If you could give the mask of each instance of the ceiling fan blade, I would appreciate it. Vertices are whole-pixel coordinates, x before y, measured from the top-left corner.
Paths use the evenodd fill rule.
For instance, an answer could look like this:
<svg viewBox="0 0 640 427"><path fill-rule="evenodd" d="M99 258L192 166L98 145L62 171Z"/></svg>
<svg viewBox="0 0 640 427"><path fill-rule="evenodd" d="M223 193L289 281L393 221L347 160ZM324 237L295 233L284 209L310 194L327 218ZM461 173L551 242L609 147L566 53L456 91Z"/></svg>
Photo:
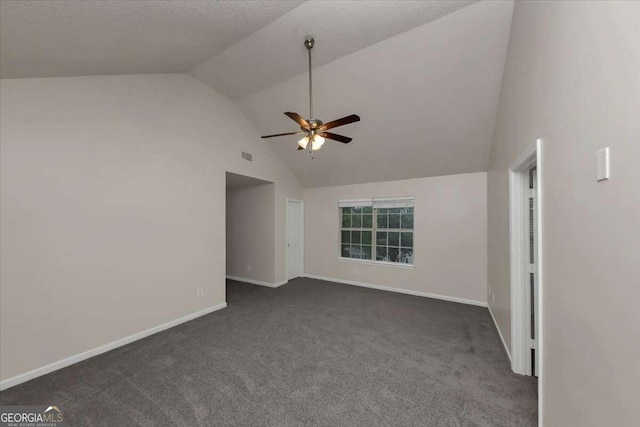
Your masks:
<svg viewBox="0 0 640 427"><path fill-rule="evenodd" d="M298 146L297 150L300 151L300 150L304 150L305 149L300 146Z"/></svg>
<svg viewBox="0 0 640 427"><path fill-rule="evenodd" d="M298 123L302 128L309 129L309 123L301 116L297 113L293 112L285 112L284 114L288 116L290 118Z"/></svg>
<svg viewBox="0 0 640 427"><path fill-rule="evenodd" d="M319 130L323 131L340 126L360 121L360 117L356 114L352 114L352 115L341 118L324 124L319 127Z"/></svg>
<svg viewBox="0 0 640 427"><path fill-rule="evenodd" d="M352 141L352 138L337 134L336 134L329 132L321 132L320 135L322 137L338 141L346 144Z"/></svg>
<svg viewBox="0 0 640 427"><path fill-rule="evenodd" d="M284 136L289 135L304 134L307 132L297 131L299 132L294 132L284 133L269 135L262 136L261 138L267 138Z"/></svg>

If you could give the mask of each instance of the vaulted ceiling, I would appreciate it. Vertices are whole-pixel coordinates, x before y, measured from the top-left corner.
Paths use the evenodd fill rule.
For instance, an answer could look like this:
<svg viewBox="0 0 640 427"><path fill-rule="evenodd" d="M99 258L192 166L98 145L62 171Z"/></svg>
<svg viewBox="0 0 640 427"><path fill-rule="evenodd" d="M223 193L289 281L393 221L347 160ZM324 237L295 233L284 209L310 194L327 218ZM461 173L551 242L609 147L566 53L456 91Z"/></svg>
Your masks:
<svg viewBox="0 0 640 427"><path fill-rule="evenodd" d="M355 113L361 116L360 122L331 130L354 138L350 144L329 141L312 157L305 151L296 151L296 140L301 137L291 136L267 140L285 161L305 187L323 186L382 181L483 171L487 169L511 19L512 2L480 2L342 57L314 70L314 115L325 122ZM295 111L308 118L308 76L303 74L240 100L241 106L263 135L297 130L296 124L284 115L284 111ZM297 47L299 63L306 64L305 47ZM321 38L315 42L321 46Z"/></svg>
<svg viewBox="0 0 640 427"><path fill-rule="evenodd" d="M259 141L272 147L295 173L303 186L312 187L484 171L487 167L513 5L508 1L276 1L260 2L174 1L19 1L3 0L0 4L0 77L7 78L181 72L186 72L237 101L261 134L296 131L296 125L281 113L293 110L308 118L308 90L306 52L301 40L309 33L317 39L313 50L315 117L327 121L357 112L363 121L334 130L355 139L348 145L330 141L313 156L296 150L296 138L288 137Z"/></svg>
<svg viewBox="0 0 640 427"><path fill-rule="evenodd" d="M195 68L192 74L215 89L234 98L241 98L307 72L306 51L302 43L306 35L312 34L318 42L314 49L314 67L321 66L370 45L453 12L475 2L467 0L425 1L357 1L309 1L305 3Z"/></svg>
<svg viewBox="0 0 640 427"><path fill-rule="evenodd" d="M191 0L185 1L146 0L140 1L82 0L1 0L0 5L0 77L7 78L186 72L300 5L302 1L275 1L263 2Z"/></svg>

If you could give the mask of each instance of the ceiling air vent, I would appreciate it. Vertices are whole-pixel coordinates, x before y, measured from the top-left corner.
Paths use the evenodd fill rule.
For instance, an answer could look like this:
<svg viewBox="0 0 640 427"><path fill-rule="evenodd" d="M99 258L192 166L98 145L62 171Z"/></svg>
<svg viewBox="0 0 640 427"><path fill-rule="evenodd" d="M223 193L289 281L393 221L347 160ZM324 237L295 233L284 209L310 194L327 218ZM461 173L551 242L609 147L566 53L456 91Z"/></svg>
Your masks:
<svg viewBox="0 0 640 427"><path fill-rule="evenodd" d="M249 161L252 161L252 154L247 152L242 151L242 159Z"/></svg>

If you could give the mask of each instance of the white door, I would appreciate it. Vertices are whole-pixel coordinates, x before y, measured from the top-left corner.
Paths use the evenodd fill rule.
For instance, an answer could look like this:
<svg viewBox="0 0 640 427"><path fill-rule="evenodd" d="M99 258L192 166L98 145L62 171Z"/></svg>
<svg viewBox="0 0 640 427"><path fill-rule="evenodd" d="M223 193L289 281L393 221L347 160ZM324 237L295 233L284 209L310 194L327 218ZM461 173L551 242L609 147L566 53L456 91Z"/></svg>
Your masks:
<svg viewBox="0 0 640 427"><path fill-rule="evenodd" d="M301 201L287 200L286 225L286 246L287 281L302 275L303 255L303 204Z"/></svg>
<svg viewBox="0 0 640 427"><path fill-rule="evenodd" d="M526 254L529 265L529 291L525 293L529 302L529 326L531 375L538 376L539 360L538 344L539 324L538 279L539 272L538 269L538 245L537 212L538 210L536 197L537 193L537 170L535 166L529 170L529 193L527 196L528 214L527 223L527 246Z"/></svg>

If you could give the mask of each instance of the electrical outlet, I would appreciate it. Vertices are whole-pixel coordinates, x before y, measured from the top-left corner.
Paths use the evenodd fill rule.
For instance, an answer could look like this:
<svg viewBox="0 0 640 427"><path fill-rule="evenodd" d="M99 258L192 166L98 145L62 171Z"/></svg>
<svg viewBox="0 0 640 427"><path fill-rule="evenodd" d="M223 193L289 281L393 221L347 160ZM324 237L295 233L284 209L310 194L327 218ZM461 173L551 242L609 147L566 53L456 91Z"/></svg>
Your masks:
<svg viewBox="0 0 640 427"><path fill-rule="evenodd" d="M492 293L492 302L495 303L495 293Z"/></svg>
<svg viewBox="0 0 640 427"><path fill-rule="evenodd" d="M197 290L197 297L200 298L203 296L203 289L201 288Z"/></svg>
<svg viewBox="0 0 640 427"><path fill-rule="evenodd" d="M251 271L252 268L251 265L247 265L247 270L250 271Z"/></svg>

